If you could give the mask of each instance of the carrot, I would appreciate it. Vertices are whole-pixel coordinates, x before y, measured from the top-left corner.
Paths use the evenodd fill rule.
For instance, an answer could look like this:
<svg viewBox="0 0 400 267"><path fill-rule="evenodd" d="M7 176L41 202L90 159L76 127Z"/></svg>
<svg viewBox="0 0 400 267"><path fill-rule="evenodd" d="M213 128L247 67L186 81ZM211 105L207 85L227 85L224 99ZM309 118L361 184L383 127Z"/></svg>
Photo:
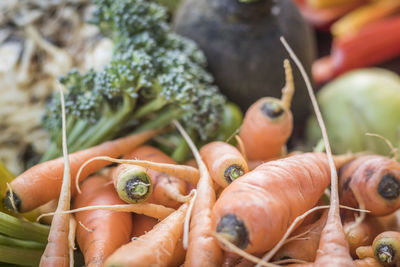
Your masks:
<svg viewBox="0 0 400 267"><path fill-rule="evenodd" d="M139 237L143 235L152 230L155 225L159 222L158 220L144 215L137 214L133 214L133 228L132 237ZM185 249L183 247L183 243L181 239L179 239L174 250L174 253L172 261L169 264L170 267L180 266L184 261L186 253Z"/></svg>
<svg viewBox="0 0 400 267"><path fill-rule="evenodd" d="M199 152L181 125L176 120L174 123L188 144L194 156L199 167L200 177L197 186L197 197L195 201L191 218L190 224L189 241L185 263L186 266L198 266L217 267L221 266L223 258L222 252L218 245L217 241L211 236L211 211L216 199L215 193L212 180L205 164L201 157Z"/></svg>
<svg viewBox="0 0 400 267"><path fill-rule="evenodd" d="M55 266L73 266L74 259L70 255L70 245L69 241L70 223L70 214L58 214L53 217L47 244L44 252L40 260L40 267ZM70 205L71 193L70 189L71 185L71 179L70 162L68 156L66 130L65 105L63 92L61 87L59 87L61 98L62 126L62 137L63 159L62 157L63 165L63 173L62 184L57 207L57 211L65 211L70 209ZM13 193L10 194L14 197Z"/></svg>
<svg viewBox="0 0 400 267"><path fill-rule="evenodd" d="M297 259L306 261L311 262L315 260L315 258L320 238L321 232L326 222L327 212L324 212L322 216L315 222L311 224L301 226L292 233L292 236L298 236L298 238L294 238L293 241L288 241L275 255L273 259L276 261L280 260L289 259Z"/></svg>
<svg viewBox="0 0 400 267"><path fill-rule="evenodd" d="M157 171L150 169L147 171L153 183L153 191L148 201L154 203L163 205L169 207L174 208L178 208L181 204L183 202L187 201L187 197L184 196L188 191L186 182L173 176ZM148 146L141 146L133 151L133 152L126 156L127 159L137 159L150 161L160 163L177 164L174 160L166 154L160 150L154 147Z"/></svg>
<svg viewBox="0 0 400 267"><path fill-rule="evenodd" d="M119 212L103 210L94 210L90 211L77 212L75 217L79 224L76 235L79 246L84 256L86 266L103 266L105 259L121 246L129 242L132 230L132 221L131 214L123 212ZM82 184L82 194L77 195L73 203L73 208L79 208L94 205L105 205L122 204L124 203L118 196L112 185L107 177L99 176L93 176L86 180Z"/></svg>
<svg viewBox="0 0 400 267"><path fill-rule="evenodd" d="M259 166L254 170L244 175L240 179L236 180L225 189L215 204L212 213L212 229L226 238L233 244L249 253L262 253L270 249L278 242L285 232L288 225L298 216L314 206L322 195L329 184L330 173L327 158L323 153L306 153L302 155L296 155L286 158L268 162ZM231 201L236 198L243 201Z"/></svg>
<svg viewBox="0 0 400 267"><path fill-rule="evenodd" d="M124 245L114 252L106 261L104 266L138 266L136 267L145 266L167 266L173 260L174 250L179 239L182 235L184 219L188 205L186 202L177 210L158 224L150 231L138 238L133 239L130 243Z"/></svg>
<svg viewBox="0 0 400 267"><path fill-rule="evenodd" d="M338 178L326 129L318 104L309 79L302 65L297 57L282 36L281 40L284 46L299 69L304 79L321 131L329 163L330 171L331 194L330 197L330 206L326 223L322 231L316 257L313 266L354 266L355 264L349 254L349 249L348 245L340 218L339 209Z"/></svg>
<svg viewBox="0 0 400 267"><path fill-rule="evenodd" d="M356 249L361 246L365 246L371 244L377 235L384 230L384 226L380 224L378 220L373 217L369 216L366 219L359 223L353 220L355 219L349 221L345 221L344 228L347 240L349 244L350 251L351 257L356 257Z"/></svg>
<svg viewBox="0 0 400 267"><path fill-rule="evenodd" d="M140 237L140 236L145 234L151 230L153 229L153 228L159 221L158 219L148 216L140 214L136 214L134 213L132 217L133 219L132 235L131 236L132 238L136 237Z"/></svg>
<svg viewBox="0 0 400 267"><path fill-rule="evenodd" d="M286 74L286 84L282 91L282 98L278 99L270 97L264 97L255 102L247 111L244 118L240 133L240 136L244 144L246 151L248 160L265 160L278 157L281 155L285 145L292 132L293 124L292 114L290 110L290 103L294 92L293 77L288 59L284 63Z"/></svg>
<svg viewBox="0 0 400 267"><path fill-rule="evenodd" d="M363 204L365 209L369 210L372 215L378 216L387 215L397 210L400 206L400 164L396 161L380 155L366 155L361 156L342 167L339 173L339 179L341 203L348 206L357 207L359 204L353 190L358 190L360 200Z"/></svg>
<svg viewBox="0 0 400 267"><path fill-rule="evenodd" d="M219 141L215 141L207 144L200 149L200 154L206 165L208 169L213 180L220 186L224 188L230 184L234 180L241 176L248 171L248 167L246 161L242 155L236 148L229 144L224 142Z"/></svg>
<svg viewBox="0 0 400 267"><path fill-rule="evenodd" d="M58 158L50 161L38 164L21 174L10 183L13 193L13 200L18 211L22 212L29 211L58 197L61 189L63 168L64 164L62 158ZM129 152L155 135L159 131L146 131L141 133L132 135L107 142L94 147L70 154L71 170L71 176L75 177L79 168L84 162L93 157L102 156L118 157ZM89 165L79 177L79 181L85 178L94 172L110 164L106 161L99 161ZM8 190L5 203L8 208L12 209L10 194ZM76 192L74 183L72 183L71 191L72 195Z"/></svg>
<svg viewBox="0 0 400 267"><path fill-rule="evenodd" d="M145 168L139 166L124 164L122 164L117 167L113 173L113 178L115 190L117 191L119 197L123 200L128 203L139 203L143 202L148 199L152 192L153 188L152 180L150 178Z"/></svg>
<svg viewBox="0 0 400 267"><path fill-rule="evenodd" d="M385 231L378 235L374 240L372 244L372 247L375 259L384 265L394 264L400 261L400 233L396 231Z"/></svg>
<svg viewBox="0 0 400 267"><path fill-rule="evenodd" d="M376 259L372 258L368 258L356 260L354 262L356 267L383 267Z"/></svg>

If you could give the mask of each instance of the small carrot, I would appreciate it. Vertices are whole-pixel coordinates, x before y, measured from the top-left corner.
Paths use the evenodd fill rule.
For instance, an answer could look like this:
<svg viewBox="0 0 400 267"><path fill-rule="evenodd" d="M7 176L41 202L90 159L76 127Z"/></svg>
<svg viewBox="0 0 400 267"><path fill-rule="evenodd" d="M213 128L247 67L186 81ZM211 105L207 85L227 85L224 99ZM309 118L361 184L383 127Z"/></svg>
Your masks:
<svg viewBox="0 0 400 267"><path fill-rule="evenodd" d="M175 125L188 144L194 156L199 167L200 177L197 186L197 197L195 201L191 218L190 225L189 240L185 262L185 265L190 266L198 266L217 267L221 266L223 258L222 252L218 245L217 241L211 236L211 211L216 199L215 193L212 180L205 164L201 157L199 152L194 144L179 122L174 121Z"/></svg>
<svg viewBox="0 0 400 267"><path fill-rule="evenodd" d="M89 267L98 266L103 266L105 259L121 246L129 242L132 230L132 221L131 214L123 212L119 212L103 210L94 210L90 211L77 212L75 217L79 224L76 235L77 240L85 259L85 265ZM102 205L125 204L118 196L114 188L107 177L99 176L93 176L86 180L82 184L82 194L77 195L73 203L73 208L79 208L94 205Z"/></svg>
<svg viewBox="0 0 400 267"><path fill-rule="evenodd" d="M365 155L359 157L342 167L339 173L339 179L341 203L353 207L358 207L359 204L353 190L357 190L364 205L364 208L370 211L371 215L379 216L391 214L400 207L400 164L395 160L379 155Z"/></svg>
<svg viewBox="0 0 400 267"><path fill-rule="evenodd" d="M385 231L378 235L373 241L372 246L366 247L360 247L360 249L357 249L357 254L362 257L369 256L373 255L377 261L386 266L387 265L395 264L400 261L400 233L396 231Z"/></svg>
<svg viewBox="0 0 400 267"><path fill-rule="evenodd" d="M185 195L188 191L186 182L181 179L175 177L161 172L149 169L147 171L153 183L153 191L148 201L152 203L161 204L168 207L174 208L178 208L181 204L183 202L187 201L187 197L183 195ZM174 160L166 154L160 150L154 147L150 146L141 146L125 157L125 158L130 159L137 159L150 161L160 163L177 164Z"/></svg>
<svg viewBox="0 0 400 267"><path fill-rule="evenodd" d="M117 167L113 173L113 177L114 185L119 197L123 200L128 203L139 203L143 202L148 199L152 192L153 188L152 180L150 178L145 168L139 166L124 164L122 164Z"/></svg>
<svg viewBox="0 0 400 267"><path fill-rule="evenodd" d="M358 267L383 267L383 265L379 263L376 259L369 257L368 258L360 259L354 261L355 266Z"/></svg>
<svg viewBox="0 0 400 267"><path fill-rule="evenodd" d="M40 260L40 267L55 266L73 266L74 259L70 257L70 245L69 241L70 223L70 214L58 214L53 217L47 244L44 252ZM62 88L60 86L62 120L62 130L63 166L64 164L63 173L62 184L57 207L57 211L66 211L70 209L71 191L70 193L71 180L70 162L68 156L66 130L65 106Z"/></svg>
<svg viewBox="0 0 400 267"><path fill-rule="evenodd" d="M282 91L282 98L278 99L270 97L264 97L255 102L247 111L244 118L240 133L240 136L244 144L246 151L248 160L265 160L275 158L281 156L282 152L286 143L292 132L293 124L292 114L290 110L290 104L294 91L293 77L289 61L285 59L284 63L286 75L286 84Z"/></svg>
<svg viewBox="0 0 400 267"><path fill-rule="evenodd" d="M315 222L311 224L301 226L293 232L291 236L300 236L289 241L276 253L273 259L275 261L287 259L295 259L313 262L315 259L321 233L326 221L327 216L327 212L324 212L322 216Z"/></svg>
<svg viewBox="0 0 400 267"><path fill-rule="evenodd" d="M349 221L345 220L344 225L344 229L348 243L349 243L350 253L352 257L356 257L356 249L361 246L365 246L371 244L377 235L384 230L383 224L382 226L377 219L369 215L366 219L358 223L353 219Z"/></svg>
<svg viewBox="0 0 400 267"><path fill-rule="evenodd" d="M17 177L10 183L13 193L13 201L18 211L22 212L29 211L54 199L60 195L63 173L63 168L64 164L62 158L58 158L50 161L35 165ZM75 177L79 168L84 162L93 157L102 156L118 157L128 153L141 144L153 137L159 131L147 131L136 134L110 141L91 148L76 152L70 155L71 169L71 176ZM91 174L109 164L107 161L99 161L86 167L83 173L79 175L80 181ZM8 208L12 209L10 194L8 190L5 203ZM72 183L71 192L73 195L75 192L75 183Z"/></svg>
<svg viewBox="0 0 400 267"><path fill-rule="evenodd" d="M219 141L215 141L207 144L200 149L200 154L206 165L209 171L212 178L219 186L224 187L228 186L231 182L244 174L248 172L248 168L247 163L243 156L236 148L229 144L224 142Z"/></svg>
<svg viewBox="0 0 400 267"><path fill-rule="evenodd" d="M143 235L152 230L155 225L160 222L157 219L143 215L137 214L133 214L133 227L132 238L139 238ZM183 247L183 243L181 239L179 239L174 250L174 253L172 261L169 264L170 267L180 266L184 261L186 253L185 249Z"/></svg>
<svg viewBox="0 0 400 267"><path fill-rule="evenodd" d="M188 206L186 202L177 210L158 224L150 231L138 238L134 238L132 241L116 250L106 261L104 266L138 266L136 267L145 266L167 266L173 260L174 250L179 239L182 235L183 229L184 219Z"/></svg>

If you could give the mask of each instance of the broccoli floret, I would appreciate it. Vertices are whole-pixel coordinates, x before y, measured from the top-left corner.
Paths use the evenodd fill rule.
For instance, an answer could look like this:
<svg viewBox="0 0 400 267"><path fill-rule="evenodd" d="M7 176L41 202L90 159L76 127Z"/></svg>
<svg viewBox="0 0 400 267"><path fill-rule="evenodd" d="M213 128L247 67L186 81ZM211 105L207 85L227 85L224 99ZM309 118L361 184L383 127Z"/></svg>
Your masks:
<svg viewBox="0 0 400 267"><path fill-rule="evenodd" d="M102 33L112 38L115 44L112 58L102 71L92 71L82 74L74 70L60 80L66 88L66 111L69 116L68 122L70 151L74 151L92 146L118 136L123 129L136 124L136 131L167 126L174 119L179 119L190 133L200 141L210 140L215 136L222 116L225 99L213 84L213 78L206 70L206 58L193 41L169 32L166 9L147 0L94 0L97 7L93 21L101 29ZM60 104L57 96L49 102L44 120L44 125L52 135L54 144L42 160L46 160L60 155L60 134L59 130L60 120Z"/></svg>

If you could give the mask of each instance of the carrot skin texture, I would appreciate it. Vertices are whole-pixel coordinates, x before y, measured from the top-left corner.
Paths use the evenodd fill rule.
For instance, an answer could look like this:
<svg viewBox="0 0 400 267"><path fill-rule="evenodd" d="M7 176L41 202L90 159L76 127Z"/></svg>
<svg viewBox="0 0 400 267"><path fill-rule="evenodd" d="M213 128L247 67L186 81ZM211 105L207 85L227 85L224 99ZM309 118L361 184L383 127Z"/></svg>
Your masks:
<svg viewBox="0 0 400 267"><path fill-rule="evenodd" d="M323 153L306 153L301 155L295 155L287 158L265 163L235 181L225 189L215 204L212 213L212 229L217 232L217 226L222 218L228 214L234 214L243 222L248 234L249 243L240 248L250 253L262 253L272 248L281 238L290 224L295 218L314 206L322 195L325 189L330 183L330 171L327 158ZM243 199L246 201L232 201L232 199Z"/></svg>
<svg viewBox="0 0 400 267"><path fill-rule="evenodd" d="M63 173L63 167L64 165L63 158L58 158L53 160L36 165L23 173L16 178L10 183L13 193L17 195L20 201L19 211L24 212L32 210L37 207L42 205L59 196L61 188ZM148 131L107 142L97 146L70 154L71 182L71 195L75 194L76 190L75 183L75 177L81 165L87 160L96 156L103 156L118 157L129 152L155 135L158 131ZM98 170L110 164L108 161L96 161L88 165L81 174L80 179L81 180Z"/></svg>
<svg viewBox="0 0 400 267"><path fill-rule="evenodd" d="M103 266L105 259L121 246L129 242L132 230L132 221L131 214L126 212L117 212L99 209L99 210L77 212L75 216L76 220L92 231L89 232L81 226L78 226L76 235L79 246L85 257L85 263L87 267ZM87 206L98 205L109 205L126 204L121 200L107 177L95 176L84 181L81 187L83 193L77 195L73 204L73 209Z"/></svg>
<svg viewBox="0 0 400 267"><path fill-rule="evenodd" d="M133 240L129 243L124 245L114 252L106 261L104 266L133 266L137 267L146 266L167 266L172 260L174 250L178 241L182 235L184 219L188 205L185 203L177 210L158 224L150 231L138 238Z"/></svg>
<svg viewBox="0 0 400 267"><path fill-rule="evenodd" d="M246 161L239 151L233 146L227 143L219 141L215 141L207 144L200 149L200 154L208 169L211 177L219 186L224 187L228 186L231 181L227 180L225 176L225 172L231 165L236 166L242 170L243 174L248 172L248 167Z"/></svg>

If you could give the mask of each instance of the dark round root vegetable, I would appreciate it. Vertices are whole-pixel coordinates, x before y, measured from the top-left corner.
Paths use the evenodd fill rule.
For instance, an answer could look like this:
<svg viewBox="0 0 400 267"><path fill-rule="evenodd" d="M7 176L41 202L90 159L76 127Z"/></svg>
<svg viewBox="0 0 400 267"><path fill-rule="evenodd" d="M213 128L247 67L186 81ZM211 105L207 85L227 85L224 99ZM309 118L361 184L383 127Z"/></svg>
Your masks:
<svg viewBox="0 0 400 267"><path fill-rule="evenodd" d="M315 45L312 33L291 0L274 1L270 0L261 0L244 3L237 0L185 0L175 16L174 25L175 31L196 41L207 57L209 68L222 92L232 101L238 104L244 111L259 98L267 96L280 98L285 76L283 68L280 68L284 59L288 56L279 40L279 36L284 36L292 46L309 73L315 54ZM293 112L295 120L295 125L301 124L305 119L308 112L308 99L304 84L297 69L295 73L296 91L293 101Z"/></svg>

